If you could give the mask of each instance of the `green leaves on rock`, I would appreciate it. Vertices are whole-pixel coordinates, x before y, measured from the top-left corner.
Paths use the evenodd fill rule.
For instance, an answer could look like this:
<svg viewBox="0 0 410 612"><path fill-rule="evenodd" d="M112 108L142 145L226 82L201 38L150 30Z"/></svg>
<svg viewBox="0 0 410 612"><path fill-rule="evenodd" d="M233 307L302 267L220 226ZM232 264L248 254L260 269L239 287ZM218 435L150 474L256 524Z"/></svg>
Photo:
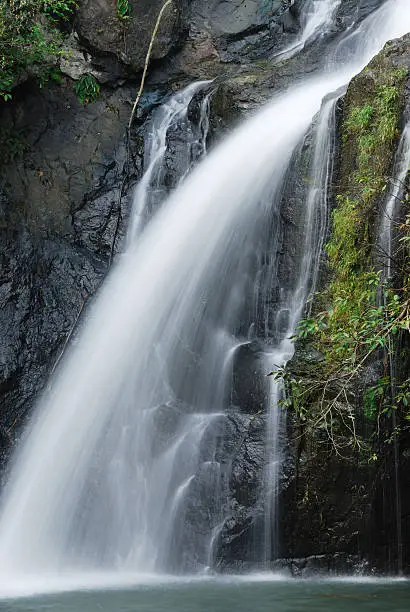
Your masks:
<svg viewBox="0 0 410 612"><path fill-rule="evenodd" d="M321 431L337 454L352 457L353 449L361 449L370 461L378 457L372 438L380 435L379 420L398 410L404 423L410 415L410 380L389 372L389 363L396 358L397 348L406 336L409 346L410 316L409 242L410 226L409 216L399 229L401 233L399 259L402 263L396 284L391 286L383 279L374 256L378 214L384 199L400 129L408 70L395 65L389 54L382 52L350 85L345 98L340 138L340 165L338 169L338 192L331 218L331 231L326 247L328 258L328 275L325 287L314 298L312 316L302 321L297 329L299 346L294 361L277 375L285 382L286 398L282 404L291 409L306 430L315 431L321 440ZM357 414L373 425L359 435L356 425ZM302 356L310 352L318 354L323 358L312 363ZM393 434L388 428L384 434L384 445ZM404 193L403 207L408 206L408 196Z"/></svg>
<svg viewBox="0 0 410 612"><path fill-rule="evenodd" d="M14 87L29 76L35 76L40 78L55 65L62 51L63 35L58 26L62 22L66 21L70 18L77 6L76 0L0 0L0 97L6 101L11 99Z"/></svg>
<svg viewBox="0 0 410 612"><path fill-rule="evenodd" d="M91 74L85 74L80 77L76 82L74 86L77 96L79 100L82 104L86 104L92 102L96 100L100 93L100 86L95 79Z"/></svg>

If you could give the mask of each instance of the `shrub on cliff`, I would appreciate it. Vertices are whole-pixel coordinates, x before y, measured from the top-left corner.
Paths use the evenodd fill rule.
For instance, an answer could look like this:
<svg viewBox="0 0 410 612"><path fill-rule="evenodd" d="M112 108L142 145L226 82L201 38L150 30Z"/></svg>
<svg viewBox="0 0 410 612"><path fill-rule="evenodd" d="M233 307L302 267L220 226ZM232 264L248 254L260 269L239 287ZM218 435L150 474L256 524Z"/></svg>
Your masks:
<svg viewBox="0 0 410 612"><path fill-rule="evenodd" d="M76 7L76 0L0 0L0 96L6 101L11 98L12 89L20 82L32 75L44 78L45 74L55 65L62 46L63 38L60 27L62 23L68 20Z"/></svg>

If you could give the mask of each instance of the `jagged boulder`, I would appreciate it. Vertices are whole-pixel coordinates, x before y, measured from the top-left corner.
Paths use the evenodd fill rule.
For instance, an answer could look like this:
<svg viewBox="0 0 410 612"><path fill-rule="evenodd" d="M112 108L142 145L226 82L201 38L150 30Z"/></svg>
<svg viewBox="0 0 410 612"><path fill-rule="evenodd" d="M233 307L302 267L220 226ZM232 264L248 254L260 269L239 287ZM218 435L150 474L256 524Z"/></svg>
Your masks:
<svg viewBox="0 0 410 612"><path fill-rule="evenodd" d="M124 16L120 16L116 1L108 0L81 0L76 20L76 28L82 42L97 55L107 56L114 56L137 72L143 68L152 33L154 29L160 10L164 4L164 0L129 0L129 7ZM152 51L152 59L160 59L166 56L178 38L181 12L181 0L174 0L164 11L155 40Z"/></svg>
<svg viewBox="0 0 410 612"><path fill-rule="evenodd" d="M0 388L1 402L0 423L0 456L6 456L31 408L34 399L45 383L79 315L107 272L111 252L117 249L128 211L129 190L141 168L141 139L136 135L132 145L133 160L125 194L119 208L119 192L126 155L124 135L134 94L134 87L105 91L92 105L81 105L76 97L70 79L40 91L31 83L15 93L14 104L2 107L0 123L7 147L2 147L3 192L0 201L0 230L2 247L0 257ZM155 95L143 97L140 113L144 116L156 101Z"/></svg>

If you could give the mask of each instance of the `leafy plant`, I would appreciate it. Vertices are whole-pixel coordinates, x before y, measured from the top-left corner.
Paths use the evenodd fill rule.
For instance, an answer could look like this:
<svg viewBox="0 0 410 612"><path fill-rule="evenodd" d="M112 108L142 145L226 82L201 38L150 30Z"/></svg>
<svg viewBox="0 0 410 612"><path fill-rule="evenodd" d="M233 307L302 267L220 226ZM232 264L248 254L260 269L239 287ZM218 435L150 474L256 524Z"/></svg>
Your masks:
<svg viewBox="0 0 410 612"><path fill-rule="evenodd" d="M9 163L13 161L19 157L27 150L27 146L23 139L17 134L14 131L4 127L0 127L0 140L1 144L0 153L0 162L5 163Z"/></svg>
<svg viewBox="0 0 410 612"><path fill-rule="evenodd" d="M52 67L43 71L39 76L39 84L40 88L44 87L51 81L61 85L62 79L62 75L61 70L56 67Z"/></svg>
<svg viewBox="0 0 410 612"><path fill-rule="evenodd" d="M86 74L81 76L74 86L77 96L80 102L84 104L90 103L96 100L100 94L100 86L92 74Z"/></svg>
<svg viewBox="0 0 410 612"><path fill-rule="evenodd" d="M78 6L77 0L44 0L43 10L44 14L52 21L65 21L69 20L72 15L74 11Z"/></svg>
<svg viewBox="0 0 410 612"><path fill-rule="evenodd" d="M127 19L129 18L130 10L129 0L117 0L117 12L118 16L122 19Z"/></svg>
<svg viewBox="0 0 410 612"><path fill-rule="evenodd" d="M374 107L367 103L364 107L354 108L351 113L348 119L347 124L350 131L359 131L369 126L371 121L374 114Z"/></svg>
<svg viewBox="0 0 410 612"><path fill-rule="evenodd" d="M386 410L382 410L383 402L385 398L387 389L390 384L390 377L383 377L378 380L377 384L365 390L363 397L363 411L367 419L372 420L376 420L381 413Z"/></svg>
<svg viewBox="0 0 410 612"><path fill-rule="evenodd" d="M0 97L6 101L12 98L12 89L22 80L27 78L27 74L42 79L51 68L57 64L58 57L61 55L64 36L58 27L59 23L68 20L77 6L77 2L73 0L0 0Z"/></svg>
<svg viewBox="0 0 410 612"><path fill-rule="evenodd" d="M316 296L316 309L311 317L301 321L297 331L298 338L321 357L318 362L302 370L278 371L276 375L282 380L286 393L282 404L293 411L304 429L323 432L338 455L346 451L349 458L354 448L369 461L379 460L381 446L392 442L410 417L410 380L401 383L400 372L392 381L388 375L390 360L396 359L397 348L410 330L410 212L400 227L401 235L393 254L398 281L394 287L384 280L380 271L375 268L374 254L376 208L387 187L386 176L392 164L392 152L398 137L403 104L402 92L407 74L405 69L394 69L389 72L384 71L366 100L359 106L352 105L353 98L346 97L346 114L342 130L342 156L349 160L350 172L344 174L335 209L332 214L332 229L326 246L331 280L326 289ZM364 368L371 365L374 373L374 363L381 365L380 378L363 389ZM360 436L356 428L356 417L359 401L366 424L365 436ZM382 423L394 413L398 424L383 428ZM405 193L401 205L408 206L410 197ZM405 349L405 359L409 359L409 350Z"/></svg>
<svg viewBox="0 0 410 612"><path fill-rule="evenodd" d="M4 68L2 71L0 68L0 96L6 101L10 100L12 97L11 93L10 93L14 83L14 76L12 70L8 68Z"/></svg>

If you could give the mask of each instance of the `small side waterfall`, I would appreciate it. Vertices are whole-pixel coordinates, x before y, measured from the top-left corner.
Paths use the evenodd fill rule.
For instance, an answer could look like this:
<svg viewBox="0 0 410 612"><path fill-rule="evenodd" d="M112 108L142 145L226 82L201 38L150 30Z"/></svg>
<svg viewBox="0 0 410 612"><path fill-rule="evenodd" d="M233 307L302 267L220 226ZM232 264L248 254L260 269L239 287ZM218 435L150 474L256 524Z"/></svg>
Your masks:
<svg viewBox="0 0 410 612"><path fill-rule="evenodd" d="M169 132L178 128L184 133L185 156L179 160L180 181L186 176L194 164L205 154L208 129L209 94L204 96L200 106L200 114L199 123L195 130L188 118L188 107L193 98L205 86L211 81L202 81L190 85L174 95L157 110L152 117L149 135L145 144L144 169L144 175L135 189L128 233L128 244L131 245L137 238L147 222L167 196L167 192L164 188L164 163L167 150L167 139Z"/></svg>
<svg viewBox="0 0 410 612"><path fill-rule="evenodd" d="M332 24L334 16L341 3L342 0L307 0L303 8L302 34L297 40L282 51L274 58L276 62L288 60L302 50L308 44L327 31Z"/></svg>
<svg viewBox="0 0 410 612"><path fill-rule="evenodd" d="M254 300L256 253L260 253L260 237L273 227L279 214L288 171L313 120L322 107L315 133L310 175L312 182L306 196L304 254L290 291L278 296L284 321L263 321L265 327L278 333L263 333L265 361L284 363L291 354L289 338L304 307L307 294L315 284L317 260L323 238L333 100L322 100L343 86L359 71L389 38L403 34L410 28L407 0L390 0L361 26L361 37L351 43L349 61L343 60L281 94L239 128L196 167L169 196L147 225L136 223L125 253L119 258L90 310L79 337L65 356L50 387L41 400L16 458L4 497L0 525L0 574L4 583L38 574L101 572L184 572L203 569L209 559L218 523L226 518L223 502L226 485L226 468L217 453L219 423L224 417L232 380L232 361L240 341L243 345L259 333ZM280 455L277 399L281 389L271 388L269 465L266 488L275 493ZM146 181L155 186L154 152L147 168ZM140 201L137 190L136 218L141 218L145 208L143 186ZM274 500L268 502L269 523L274 522ZM190 93L174 113L183 116ZM164 120L164 133L171 117Z"/></svg>
<svg viewBox="0 0 410 612"><path fill-rule="evenodd" d="M300 224L304 228L302 253L294 289L280 301L276 318L276 335L281 339L272 352L267 345L266 361L268 370L277 367L282 367L293 356L294 346L291 338L302 315L309 294L315 292L320 261L320 255L325 235L328 213L327 203L329 182L331 175L334 143L335 107L339 95L334 95L326 99L319 115L313 138L310 169L305 179L309 186L305 198L305 207ZM282 394L282 385L271 377L269 396L269 409L267 427L267 440L265 482L265 558L268 562L278 557L278 495L283 446L284 433L284 412L280 405Z"/></svg>
<svg viewBox="0 0 410 612"><path fill-rule="evenodd" d="M397 241L394 236L397 213L401 204L401 199L405 189L406 181L410 168L410 123L407 123L401 136L396 155L391 182L391 189L384 206L379 224L377 245L378 251L377 255L379 259L384 283L391 282L394 272L394 246ZM397 435L393 435L394 479L394 489L395 521L396 531L395 536L397 551L397 573L402 575L403 567L402 514L400 487L400 464L399 441ZM391 393L392 398L397 394L396 370L397 351L391 345L388 350L394 353L388 356ZM391 423L392 431L397 432L397 420L396 411L392 410ZM379 298L380 302L385 299L383 293Z"/></svg>
<svg viewBox="0 0 410 612"><path fill-rule="evenodd" d="M400 204L400 200L405 187L405 183L410 167L410 124L407 124L404 129L398 146L389 195L386 201L380 224L379 231L378 244L383 270L383 275L386 280L390 279L392 274L392 264L394 233L394 224L396 216L396 212Z"/></svg>

